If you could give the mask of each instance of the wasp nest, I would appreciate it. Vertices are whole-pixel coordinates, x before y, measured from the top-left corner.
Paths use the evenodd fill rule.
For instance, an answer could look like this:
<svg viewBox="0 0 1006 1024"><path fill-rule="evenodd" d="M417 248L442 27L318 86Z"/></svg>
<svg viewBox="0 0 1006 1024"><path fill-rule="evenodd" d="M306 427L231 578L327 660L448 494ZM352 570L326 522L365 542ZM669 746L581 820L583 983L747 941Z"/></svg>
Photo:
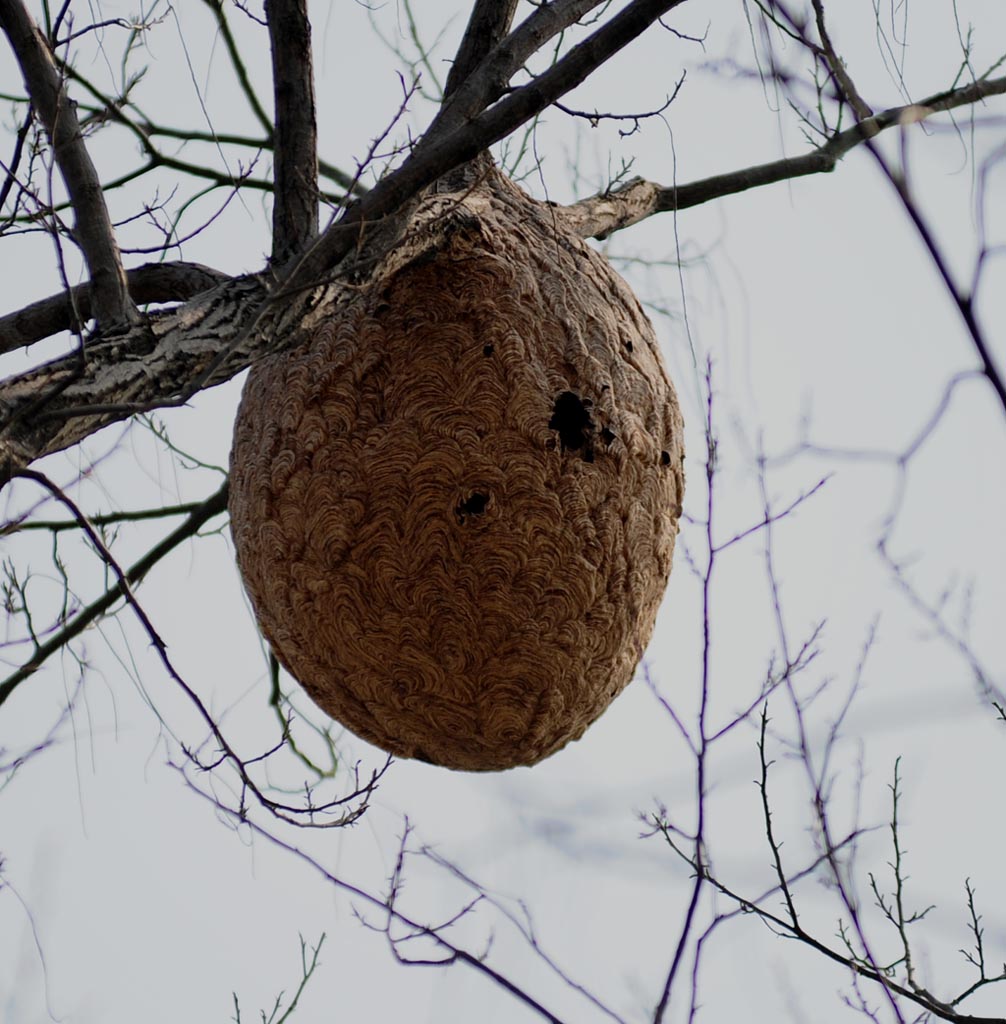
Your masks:
<svg viewBox="0 0 1006 1024"><path fill-rule="evenodd" d="M508 181L495 175L467 193L429 196L413 217L400 246L301 348L256 363L245 386L233 444L230 510L239 566L263 631L281 662L328 714L385 751L458 769L495 770L536 763L581 735L629 681L649 639L671 565L683 486L681 417L651 326L629 288L602 258L563 225L560 210L533 201Z"/></svg>

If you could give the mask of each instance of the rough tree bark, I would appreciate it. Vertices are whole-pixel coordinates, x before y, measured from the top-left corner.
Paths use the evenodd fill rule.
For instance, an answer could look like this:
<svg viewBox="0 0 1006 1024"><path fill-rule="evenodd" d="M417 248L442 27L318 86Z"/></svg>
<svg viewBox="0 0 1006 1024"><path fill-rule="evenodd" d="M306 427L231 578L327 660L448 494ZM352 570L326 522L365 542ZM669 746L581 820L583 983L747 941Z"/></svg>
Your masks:
<svg viewBox="0 0 1006 1024"><path fill-rule="evenodd" d="M303 340L348 282L367 274L397 242L411 205L426 187L475 158L564 95L683 0L634 0L527 84L512 87L509 83L543 45L600 5L598 0L560 0L540 7L512 30L513 1L476 3L439 113L400 166L369 191L347 202L338 218L317 236L317 173L309 27L303 0L275 0L267 5L275 78L275 205L272 262L260 272L234 279L191 264L161 265L157 272L142 267L125 275L94 172L56 64L20 0L0 0L0 21L21 66L29 92L47 128L77 217L79 241L91 273L90 297L77 288L0 319L0 352L29 345L62 329L80 332L74 352L0 383L0 483L47 454L72 446L102 427L145 410L185 403L196 392L227 380L262 355ZM580 236L601 238L654 214L683 209L731 194L804 175L831 171L846 153L911 116L973 104L1006 91L1006 77L988 78L864 118L808 153L681 185L662 185L639 179L557 211ZM135 303L179 301L175 310L139 314ZM79 331L90 316L92 330Z"/></svg>

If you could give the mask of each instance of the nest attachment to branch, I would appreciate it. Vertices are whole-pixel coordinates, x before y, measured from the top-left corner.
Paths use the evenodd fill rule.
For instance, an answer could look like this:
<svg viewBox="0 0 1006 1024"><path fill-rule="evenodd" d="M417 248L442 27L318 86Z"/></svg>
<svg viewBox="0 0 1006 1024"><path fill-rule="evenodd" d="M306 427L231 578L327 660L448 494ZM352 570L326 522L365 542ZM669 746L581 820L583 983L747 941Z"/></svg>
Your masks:
<svg viewBox="0 0 1006 1024"><path fill-rule="evenodd" d="M341 303L305 347L258 362L245 385L233 443L230 509L239 565L263 632L284 665L325 712L385 751L458 769L496 770L535 763L581 735L629 681L650 636L671 563L683 488L682 419L650 325L629 288L599 255L563 225L561 210L534 201L494 171L467 193L432 194L418 206L400 242L364 284Z"/></svg>

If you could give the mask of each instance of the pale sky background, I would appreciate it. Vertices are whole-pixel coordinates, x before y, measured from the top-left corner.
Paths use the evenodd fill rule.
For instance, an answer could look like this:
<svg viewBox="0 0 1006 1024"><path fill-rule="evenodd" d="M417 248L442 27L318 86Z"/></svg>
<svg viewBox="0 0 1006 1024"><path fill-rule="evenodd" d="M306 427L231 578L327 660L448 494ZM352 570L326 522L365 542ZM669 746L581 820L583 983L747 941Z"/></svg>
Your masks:
<svg viewBox="0 0 1006 1024"><path fill-rule="evenodd" d="M903 838L913 908L935 907L914 929L924 984L945 997L971 984L964 879L975 887L991 972L1006 960L1006 829L1002 797L1006 728L980 699L967 663L912 608L876 551L900 484L890 460L797 449L803 438L822 448L897 453L921 430L953 374L976 366L969 341L893 192L867 153L852 153L833 174L774 186L640 224L603 245L650 308L687 419L688 512L704 509L702 402L692 357L712 357L721 467L715 508L721 540L761 518L755 452L770 455L768 492L780 508L828 475L827 485L773 534L786 623L797 643L823 619L822 653L801 681L806 693L830 683L807 717L819 745L846 696L871 624L877 636L834 756L835 825L885 825L895 758L901 757ZM0 790L0 1020L5 1024L230 1021L236 992L247 1023L299 980L299 937L326 945L294 1021L523 1022L537 1017L473 970L398 966L384 936L359 925L355 906L288 853L222 820L171 765L205 734L128 612L87 632L85 696L53 745ZM694 765L671 720L639 678L582 739L535 768L475 776L404 761L393 764L365 818L351 830L286 835L350 883L382 895L407 813L416 845L428 844L519 914L526 906L542 946L563 970L630 1022L652 1015L692 887L688 872L660 839L641 840L639 814L661 805L686 828L694 816ZM547 112L533 141L542 166L524 185L559 202L594 192L628 158L635 174L682 183L805 150L786 100L731 65L753 66L741 4L690 0L670 22L681 32L706 36L704 48L654 28L569 100L578 109L653 110L688 69L680 99L630 139ZM1006 493L1004 416L987 384L975 379L959 386L942 421L912 462L889 545L926 601L945 599L948 623L967 621L972 647L1001 689L1006 688ZM179 670L247 752L273 741L265 663L225 531L188 544L155 569L138 593ZM748 917L721 926L703 954L700 1021L852 1021L847 973ZM350 170L401 104L400 69L373 29L409 48L404 10L388 5L314 4L321 155ZM165 18L136 62L151 65L137 99L164 121L253 132L203 5L154 6ZM976 249L975 166L1003 143L1003 100L975 111L974 155L967 113L904 133L917 195L957 274L970 276ZM713 587L712 720L723 721L755 697L777 643L760 535L722 555ZM755 729L742 725L711 754L708 839L715 872L744 895L757 896L773 882L760 813ZM172 457L148 430L136 425L77 495L89 513L203 498L219 486L219 474ZM703 558L703 529L684 522L674 571L647 659L653 682L686 722L693 723L700 679L702 594L684 553ZM454 936L481 952L492 935L491 962L567 1021L610 1020L545 968L500 915L487 907ZM0 762L43 738L80 676L71 659L55 659L6 703L0 715ZM249 193L180 253L233 274L260 268L270 243L266 204ZM913 99L950 85L962 60L950 4L912 6L904 75ZM160 416L174 445L209 465L226 466L240 378ZM862 93L879 108L903 101L878 52L872 3L844 4L832 32ZM0 313L57 289L51 241L32 236L3 239ZM775 746L775 823L795 867L813 846L812 819L800 766ZM471 897L442 867L411 857L402 908L421 921L448 918ZM888 889L889 836L882 828L863 839L852 873L879 959L897 959L897 936L871 904L869 871ZM3 538L3 556L38 573L30 591L43 609L59 597L47 538L24 534ZM975 26L973 66L981 72L998 58L1006 35L1006 8L977 1L955 5ZM463 5L437 1L422 6L420 28L442 70L464 25ZM1003 367L1006 284L1001 260L990 262L978 309ZM798 889L809 928L832 943L841 911L832 890L812 880ZM98 557L66 537L59 542L74 588L87 601L106 585ZM124 435L120 425L41 465L63 484ZM270 96L265 35L235 11L232 17L263 98ZM117 70L122 37L108 29L103 56L82 40L78 67L106 87ZM1006 170L999 163L988 177L987 242L1004 242ZM124 525L113 550L127 565L171 526ZM134 158L131 140L104 132L92 152L108 177ZM167 174L113 200L113 216L123 216L174 182ZM965 1011L1006 1016L1006 984L971 999ZM347 734L342 752L371 770L383 755ZM20 91L12 58L1 50L0 91ZM688 980L683 977L666 1021L687 1020ZM8 514L39 498L30 486L5 494ZM136 14L127 4L91 5L102 19ZM416 131L433 109L417 98L409 110ZM191 227L221 202L217 193L195 207ZM781 694L771 710L780 731L791 723ZM152 235L139 224L122 232L126 246ZM731 904L706 896L701 921ZM26 364L18 353L4 360L5 375Z"/></svg>

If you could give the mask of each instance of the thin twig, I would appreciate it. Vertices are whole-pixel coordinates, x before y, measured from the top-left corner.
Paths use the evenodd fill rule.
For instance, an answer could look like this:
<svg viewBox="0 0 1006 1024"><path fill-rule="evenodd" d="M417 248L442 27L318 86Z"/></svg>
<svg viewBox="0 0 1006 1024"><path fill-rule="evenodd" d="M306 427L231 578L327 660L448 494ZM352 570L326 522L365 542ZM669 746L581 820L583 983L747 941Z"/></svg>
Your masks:
<svg viewBox="0 0 1006 1024"><path fill-rule="evenodd" d="M117 581L99 598L76 613L64 627L36 650L31 659L0 683L0 706L4 703L18 685L35 673L53 654L57 653L93 623L108 612L124 595L121 583ZM225 511L227 506L228 486L226 482L220 489L193 509L184 521L129 568L123 575L128 586L135 586L145 577L149 570L183 542L192 537L213 517ZM75 517L74 523L80 524Z"/></svg>

